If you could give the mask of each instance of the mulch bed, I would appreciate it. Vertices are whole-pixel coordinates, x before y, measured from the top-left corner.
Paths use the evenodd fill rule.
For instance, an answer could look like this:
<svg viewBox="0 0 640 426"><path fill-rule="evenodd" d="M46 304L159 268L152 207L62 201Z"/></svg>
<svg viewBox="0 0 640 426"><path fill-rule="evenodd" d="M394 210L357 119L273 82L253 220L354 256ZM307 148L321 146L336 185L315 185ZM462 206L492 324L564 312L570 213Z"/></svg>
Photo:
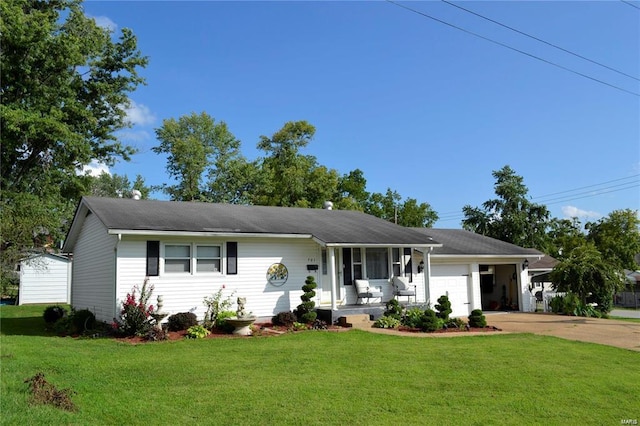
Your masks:
<svg viewBox="0 0 640 426"><path fill-rule="evenodd" d="M487 332L502 331L502 329L492 326L488 326L481 328L469 328L468 330L464 328L454 328L442 329L431 332L425 332L419 328L415 328L400 326L397 331L409 332L424 333L438 334L451 333L457 333L480 332Z"/></svg>

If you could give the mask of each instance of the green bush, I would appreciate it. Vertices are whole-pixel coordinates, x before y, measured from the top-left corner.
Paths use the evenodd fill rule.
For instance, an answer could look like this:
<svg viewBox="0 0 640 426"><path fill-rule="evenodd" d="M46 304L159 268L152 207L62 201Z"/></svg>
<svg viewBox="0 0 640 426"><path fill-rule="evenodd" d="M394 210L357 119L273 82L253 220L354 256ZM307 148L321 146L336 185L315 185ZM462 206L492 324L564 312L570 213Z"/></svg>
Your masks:
<svg viewBox="0 0 640 426"><path fill-rule="evenodd" d="M74 327L79 333L84 333L88 331L94 330L96 326L96 319L94 313L87 309L81 309L83 310L73 311L71 316L71 320Z"/></svg>
<svg viewBox="0 0 640 426"><path fill-rule="evenodd" d="M284 311L278 313L272 317L272 323L275 325L288 327L292 325L293 323L297 321L297 317L293 312L289 311Z"/></svg>
<svg viewBox="0 0 640 426"><path fill-rule="evenodd" d="M169 331L179 331L186 330L189 328L198 324L197 317L194 313L190 312L180 312L172 315L168 317L167 323L167 327Z"/></svg>
<svg viewBox="0 0 640 426"><path fill-rule="evenodd" d="M217 313L215 322L214 327L219 330L223 331L226 333L232 333L235 327L227 322L227 318L235 317L237 312L225 310L227 311L221 311Z"/></svg>
<svg viewBox="0 0 640 426"><path fill-rule="evenodd" d="M53 305L46 308L43 313L43 318L46 324L53 324L63 317L67 314L67 310L61 306L57 305Z"/></svg>
<svg viewBox="0 0 640 426"><path fill-rule="evenodd" d="M449 327L447 328L453 328L462 329L468 324L461 318L456 318L458 317L454 318L450 318L448 322L445 324Z"/></svg>
<svg viewBox="0 0 640 426"><path fill-rule="evenodd" d="M392 317L401 320L403 311L403 306L399 302L399 301L395 299L390 299L385 305L386 309L383 315L388 317Z"/></svg>
<svg viewBox="0 0 640 426"><path fill-rule="evenodd" d="M407 327L414 328L421 328L421 325L424 319L424 311L418 307L414 307L407 310L406 311L402 318L401 324Z"/></svg>
<svg viewBox="0 0 640 426"><path fill-rule="evenodd" d="M435 307L437 311L437 316L442 319L445 323L449 320L449 316L452 312L451 305L448 296L444 295L437 299L437 303Z"/></svg>
<svg viewBox="0 0 640 426"><path fill-rule="evenodd" d="M486 318L481 309L476 309L472 311L470 316L468 317L469 321L469 326L473 328L482 328L486 327L487 323L486 322Z"/></svg>
<svg viewBox="0 0 640 426"><path fill-rule="evenodd" d="M204 338L210 334L210 333L204 326L200 325L195 325L188 328L187 331L186 337L189 338Z"/></svg>
<svg viewBox="0 0 640 426"><path fill-rule="evenodd" d="M438 318L436 312L432 309L429 308L424 311L423 321L422 319L421 327L423 331L432 332L438 330L442 328L443 323L442 319Z"/></svg>
<svg viewBox="0 0 640 426"><path fill-rule="evenodd" d="M313 322L317 317L317 313L313 310L315 306L313 299L316 295L315 289L317 285L313 276L307 276L305 283L302 287L303 293L301 297L302 303L298 305L295 313L298 320L307 323Z"/></svg>
<svg viewBox="0 0 640 426"><path fill-rule="evenodd" d="M394 317L390 316L382 316L374 322L373 326L377 328L383 328L394 329L399 327L401 323L400 320Z"/></svg>
<svg viewBox="0 0 640 426"><path fill-rule="evenodd" d="M557 314L564 313L563 309L564 305L563 296L559 295L555 295L549 302L549 308L550 306L552 312Z"/></svg>

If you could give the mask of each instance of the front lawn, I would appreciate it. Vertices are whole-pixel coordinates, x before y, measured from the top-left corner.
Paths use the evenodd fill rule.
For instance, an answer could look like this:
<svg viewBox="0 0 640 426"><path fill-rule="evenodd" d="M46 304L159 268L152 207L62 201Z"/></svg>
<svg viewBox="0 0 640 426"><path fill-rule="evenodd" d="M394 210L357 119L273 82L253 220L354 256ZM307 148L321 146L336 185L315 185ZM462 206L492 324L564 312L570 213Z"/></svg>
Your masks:
<svg viewBox="0 0 640 426"><path fill-rule="evenodd" d="M132 345L109 339L78 339L54 337L43 332L42 307L1 306L0 310L1 328L1 424L244 424L248 425L271 424L303 425L318 424L620 424L621 419L639 419L637 392L640 381L640 353L605 346L525 334L427 338L389 336L354 330L345 332L309 331L281 336L173 341ZM40 372L57 387L73 389L78 412L67 412L47 406L30 406L25 380Z"/></svg>

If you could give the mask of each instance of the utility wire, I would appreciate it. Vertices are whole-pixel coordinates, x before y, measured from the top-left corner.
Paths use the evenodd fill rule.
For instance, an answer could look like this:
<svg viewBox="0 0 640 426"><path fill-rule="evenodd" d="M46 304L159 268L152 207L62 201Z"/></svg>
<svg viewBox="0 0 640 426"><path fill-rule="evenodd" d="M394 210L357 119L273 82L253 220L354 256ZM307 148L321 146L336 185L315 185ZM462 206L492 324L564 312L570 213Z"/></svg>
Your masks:
<svg viewBox="0 0 640 426"><path fill-rule="evenodd" d="M618 90L635 96L640 97L640 94L606 82L550 61L500 42L463 28L434 17L425 13L401 4L391 0L386 0L387 2L404 9L453 28L503 47L548 64L599 83Z"/></svg>
<svg viewBox="0 0 640 426"><path fill-rule="evenodd" d="M630 6L640 10L640 7L636 5L629 1L623 0L619 0L622 2Z"/></svg>
<svg viewBox="0 0 640 426"><path fill-rule="evenodd" d="M537 199L546 198L557 195L572 192L578 191L583 189L592 188L619 181L632 179L640 176L640 173L635 175L631 176L607 181L596 184L581 187L563 191L558 192L540 196L532 197L533 200ZM635 182L627 182L620 185L630 184ZM605 187L601 189L606 189ZM571 196L573 195L568 195Z"/></svg>
<svg viewBox="0 0 640 426"><path fill-rule="evenodd" d="M633 76L591 59L554 44L546 41L507 25L470 10L446 0L440 0L449 5L486 20L500 26L550 46L579 58L600 66L640 82L640 78Z"/></svg>

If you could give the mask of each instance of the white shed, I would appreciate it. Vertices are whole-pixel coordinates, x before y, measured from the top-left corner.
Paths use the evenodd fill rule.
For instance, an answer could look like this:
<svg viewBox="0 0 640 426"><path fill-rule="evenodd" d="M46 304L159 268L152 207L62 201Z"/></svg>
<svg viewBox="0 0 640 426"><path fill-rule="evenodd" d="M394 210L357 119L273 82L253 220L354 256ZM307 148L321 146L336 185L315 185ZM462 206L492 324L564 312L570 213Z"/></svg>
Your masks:
<svg viewBox="0 0 640 426"><path fill-rule="evenodd" d="M71 275L71 260L67 257L60 255L46 253L34 255L20 262L20 282L18 300L18 305L41 303L70 303Z"/></svg>

